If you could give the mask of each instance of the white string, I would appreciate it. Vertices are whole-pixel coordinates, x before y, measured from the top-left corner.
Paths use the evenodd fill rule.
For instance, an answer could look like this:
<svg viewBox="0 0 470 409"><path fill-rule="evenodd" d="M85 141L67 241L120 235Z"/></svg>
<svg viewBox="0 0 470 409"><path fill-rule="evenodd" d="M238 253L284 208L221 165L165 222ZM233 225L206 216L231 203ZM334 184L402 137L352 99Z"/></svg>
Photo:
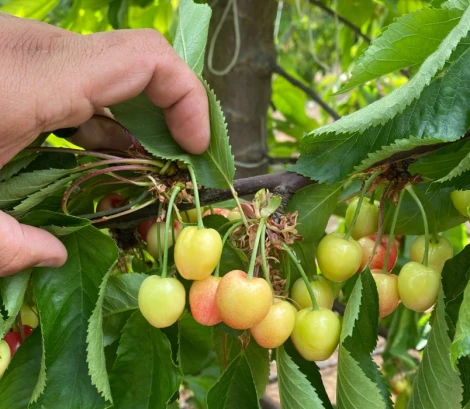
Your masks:
<svg viewBox="0 0 470 409"><path fill-rule="evenodd" d="M208 55L208 69L213 75L222 76L227 75L233 68L235 66L239 56L241 43L239 25L238 13L237 0L229 0L220 20L215 30L210 43ZM213 67L213 55L216 41L224 24L226 20L231 6L233 10L233 17L235 37L235 50L232 59L225 69L218 70Z"/></svg>

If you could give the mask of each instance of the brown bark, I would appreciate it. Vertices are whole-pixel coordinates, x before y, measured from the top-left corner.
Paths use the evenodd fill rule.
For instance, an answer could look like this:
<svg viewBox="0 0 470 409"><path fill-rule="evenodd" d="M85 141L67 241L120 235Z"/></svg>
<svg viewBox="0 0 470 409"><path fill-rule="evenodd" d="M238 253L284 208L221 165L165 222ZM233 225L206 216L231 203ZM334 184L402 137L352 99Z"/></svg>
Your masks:
<svg viewBox="0 0 470 409"><path fill-rule="evenodd" d="M240 178L267 173L269 164L266 153L266 117L271 97L271 71L270 67L276 56L273 36L277 5L276 0L236 0L240 33L240 52L235 65L227 75L214 75L207 67L207 60L204 75L220 100L226 117L233 153L238 164L236 177ZM222 70L229 64L233 57L236 45L234 27L234 17L233 10L231 7L215 43L213 54L212 65L215 70ZM209 46L229 0L219 0L214 6L209 31ZM244 163L253 167L242 167Z"/></svg>

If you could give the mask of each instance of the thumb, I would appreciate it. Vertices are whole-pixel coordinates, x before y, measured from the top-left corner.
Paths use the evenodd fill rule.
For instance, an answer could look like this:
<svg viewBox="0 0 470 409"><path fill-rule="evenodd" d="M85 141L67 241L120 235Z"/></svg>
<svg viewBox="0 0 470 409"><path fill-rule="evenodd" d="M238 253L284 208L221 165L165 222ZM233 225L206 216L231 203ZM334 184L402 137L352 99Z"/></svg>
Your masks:
<svg viewBox="0 0 470 409"><path fill-rule="evenodd" d="M16 273L30 267L59 267L63 265L67 258L67 252L63 244L55 237L46 231L39 228L21 224L16 219L0 211L0 276L4 276Z"/></svg>

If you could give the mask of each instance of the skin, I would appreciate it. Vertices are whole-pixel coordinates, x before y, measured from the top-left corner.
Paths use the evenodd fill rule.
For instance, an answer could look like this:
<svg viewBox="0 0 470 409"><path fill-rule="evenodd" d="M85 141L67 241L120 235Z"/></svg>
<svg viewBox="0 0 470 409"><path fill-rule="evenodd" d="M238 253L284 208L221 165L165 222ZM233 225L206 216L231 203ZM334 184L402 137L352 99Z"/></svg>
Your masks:
<svg viewBox="0 0 470 409"><path fill-rule="evenodd" d="M251 334L259 345L268 349L276 348L283 344L290 336L294 327L296 314L296 310L294 306L287 301L278 299L272 304L268 314L261 322L250 329Z"/></svg>
<svg viewBox="0 0 470 409"><path fill-rule="evenodd" d="M322 308L318 310L312 310L308 308L297 312L294 329L291 335L292 342L301 356L308 361L322 361L328 359L333 353L339 342L341 327L340 320L331 310Z"/></svg>
<svg viewBox="0 0 470 409"><path fill-rule="evenodd" d="M199 229L195 226L190 226L183 229L176 240L174 251L174 259L178 271L185 279L192 280L202 280L210 276L219 262L222 254L222 239L219 233L214 229Z"/></svg>
<svg viewBox="0 0 470 409"><path fill-rule="evenodd" d="M323 276L317 276L315 280L310 281L311 286L316 300L319 306L324 308L331 309L334 301L334 296L332 288L328 281ZM312 307L312 302L307 288L302 278L298 278L292 287L290 296L301 309Z"/></svg>
<svg viewBox="0 0 470 409"><path fill-rule="evenodd" d="M155 223L149 228L146 239L147 243L147 250L156 260L159 256L159 252L163 250L165 227L166 226L165 222L159 222ZM181 231L181 224L176 219L173 223L174 236L177 238ZM173 235L171 227L168 232L168 245L170 248L173 244ZM159 244L159 239L160 241L160 247Z"/></svg>
<svg viewBox="0 0 470 409"><path fill-rule="evenodd" d="M173 50L163 36L154 30L120 30L83 36L40 22L16 18L0 12L0 110L2 117L0 124L0 167L4 166L16 154L31 143L42 132L48 132L59 128L80 127L72 142L89 149L112 148L126 149L130 142L125 136L114 138L115 134L102 129L101 125L90 119L95 112L104 113L104 107L128 100L142 92L146 93L152 102L163 109L168 126L177 143L190 153L199 154L206 150L209 144L210 133L207 96L204 88L197 77ZM11 274L32 266L58 267L65 263L67 256L66 249L58 239L42 229L19 224L15 219L4 213L0 213L0 276Z"/></svg>
<svg viewBox="0 0 470 409"><path fill-rule="evenodd" d="M361 238L358 241L362 248L362 261L360 266L359 271L363 271L368 261L372 254L373 250L375 246L376 236L374 235ZM386 250L388 242L388 236L383 236L381 242L377 248L376 252L374 256L369 264L369 269L377 269L381 270L385 262ZM387 265L387 272L391 272L396 263L398 256L398 248L395 240L392 244Z"/></svg>
<svg viewBox="0 0 470 409"><path fill-rule="evenodd" d="M339 282L345 281L357 272L362 261L362 249L358 242L351 238L348 240L344 239L344 234L340 233L331 233L323 238L320 242L317 249L317 260L321 271L326 278L332 281Z"/></svg>
<svg viewBox="0 0 470 409"><path fill-rule="evenodd" d="M454 254L452 245L449 240L439 235L439 242L436 243L432 241L429 243L428 260L428 264L433 266L440 272L442 272L445 262L453 257ZM422 263L424 259L425 249L425 236L423 235L417 237L412 244L410 250L410 259L419 263Z"/></svg>
<svg viewBox="0 0 470 409"><path fill-rule="evenodd" d="M440 286L440 273L432 266L427 267L417 262L411 261L403 266L398 277L398 289L401 300L406 307L417 312L424 312L433 306L437 298Z"/></svg>
<svg viewBox="0 0 470 409"><path fill-rule="evenodd" d="M398 276L391 274L382 274L380 270L371 270L374 279L376 284L378 294L379 304L379 313L380 319L390 314L398 307L400 300L398 289Z"/></svg>
<svg viewBox="0 0 470 409"><path fill-rule="evenodd" d="M5 340L1 340L0 343L0 378L1 378L8 367L10 363L11 359L11 353L10 348L8 344Z"/></svg>
<svg viewBox="0 0 470 409"><path fill-rule="evenodd" d="M456 191L451 192L451 199L456 209L464 216L470 219L470 215L468 211L468 207L470 206L470 190L466 190L464 191L460 190L456 190Z"/></svg>
<svg viewBox="0 0 470 409"><path fill-rule="evenodd" d="M233 270L225 275L220 282L216 295L216 304L224 323L233 328L238 329L248 329L258 324L266 317L270 310L272 303L272 293L268 283L263 278L247 278L247 274L240 270Z"/></svg>
<svg viewBox="0 0 470 409"><path fill-rule="evenodd" d="M186 301L186 293L183 285L176 278L164 278L155 275L147 277L142 283L138 295L138 303L140 311L149 323L156 328L164 328L170 326L176 322L183 313Z"/></svg>
<svg viewBox="0 0 470 409"><path fill-rule="evenodd" d="M194 319L199 323L206 326L212 326L221 322L222 318L216 306L216 294L221 278L210 275L206 280L194 281L190 288L189 297L190 308Z"/></svg>
<svg viewBox="0 0 470 409"><path fill-rule="evenodd" d="M364 198L360 211L351 235L355 240L376 233L378 228L378 202L370 203L368 198ZM345 222L348 229L351 224L352 220L358 204L359 198L356 198L351 201L346 211Z"/></svg>

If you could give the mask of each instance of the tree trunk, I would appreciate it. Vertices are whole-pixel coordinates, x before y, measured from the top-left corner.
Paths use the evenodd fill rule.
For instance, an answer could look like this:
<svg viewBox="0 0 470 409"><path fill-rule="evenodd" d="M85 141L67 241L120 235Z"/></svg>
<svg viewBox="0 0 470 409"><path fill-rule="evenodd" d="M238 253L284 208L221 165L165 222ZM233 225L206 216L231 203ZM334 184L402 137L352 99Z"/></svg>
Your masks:
<svg viewBox="0 0 470 409"><path fill-rule="evenodd" d="M273 37L277 6L276 0L234 0L238 13L240 40L239 55L233 68L224 75L217 75L214 71L223 71L230 63L234 57L236 46L236 38L234 24L234 10L231 5L225 22L218 28L225 10L230 0L219 0L214 6L209 30L208 61L211 41L215 32L217 37L213 48L212 69L207 63L204 75L221 102L226 118L233 151L237 165L237 178L267 173L268 167L266 152L266 117L271 97L271 75L270 62L275 61L276 55ZM220 30L218 36L215 30Z"/></svg>

